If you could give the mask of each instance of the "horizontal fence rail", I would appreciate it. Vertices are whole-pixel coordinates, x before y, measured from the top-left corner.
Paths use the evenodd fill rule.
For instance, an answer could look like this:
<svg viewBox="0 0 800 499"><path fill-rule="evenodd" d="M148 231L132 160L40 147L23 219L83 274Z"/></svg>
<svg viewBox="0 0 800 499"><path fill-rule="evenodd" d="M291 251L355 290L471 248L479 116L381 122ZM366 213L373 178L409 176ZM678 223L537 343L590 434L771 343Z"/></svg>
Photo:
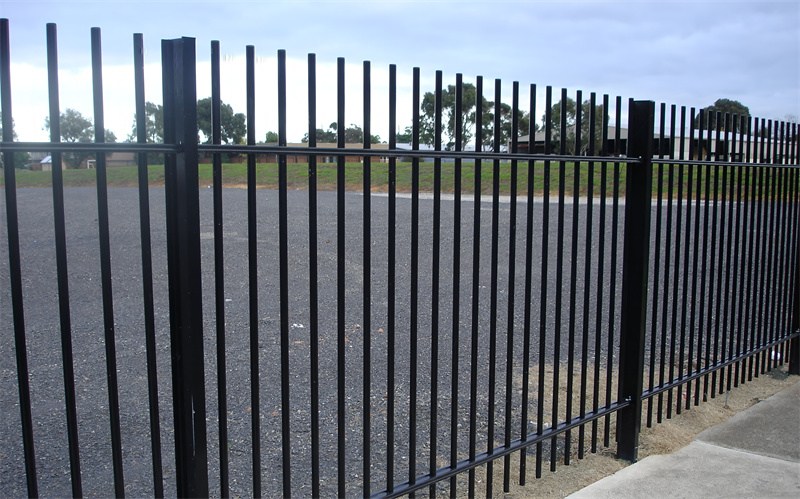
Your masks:
<svg viewBox="0 0 800 499"><path fill-rule="evenodd" d="M190 38L162 41L164 143L147 142L143 35L133 35L137 142L61 142L56 26L47 25L50 143L13 141L9 21L0 20L0 69L6 234L2 257L9 281L0 304L3 326L15 334L2 336L3 370L3 398L21 410L1 423L8 460L2 483L10 495L346 496L495 495L532 478L616 443L617 456L635 462L641 425L652 426L788 362L791 373L800 374L800 301L797 254L800 186L797 124L631 100L624 115L622 98L511 84L510 119L501 101L503 82L493 81L494 101L486 102L482 76L467 84L459 73L452 86L436 71L433 92L422 94L420 69L412 69L411 150L397 148L397 67L389 66L389 103L372 100L372 67L367 61L359 75L347 74L340 58L335 81L317 81L315 55L308 55L308 147L287 146L286 52L277 52L277 109L256 107L255 47L246 47L246 143L222 144L219 42L211 42L212 133L207 144L198 141L195 42ZM317 88L321 85L336 86L337 124L360 121L364 143L348 148L342 125L334 147L317 147ZM48 151L53 159L49 189L19 189L14 153ZM108 187L107 153L136 152L136 189ZM63 155L89 152L97 157L93 187L70 187ZM91 30L95 129L104 130L100 29ZM245 155L245 188L225 190L223 155ZM277 144L256 144L255 112L278 115ZM372 114L378 106L388 109L388 149L371 145ZM345 87L357 77L363 84L363 117L346 115ZM148 184L151 153L163 154L164 186ZM300 184L290 184L288 157L305 158ZM211 160L212 185L199 185L198 164L203 155ZM525 146L522 117L532 122L544 113L541 141L531 129ZM335 190L325 190L318 182L327 169L335 169ZM277 171L276 189L263 189L260 171ZM433 127L433 151L420 147L424 127ZM492 151L467 149L469 134ZM578 102L573 115L553 100ZM359 177L354 181L346 175L355 156ZM454 140L445 151L445 128L452 126Z"/></svg>

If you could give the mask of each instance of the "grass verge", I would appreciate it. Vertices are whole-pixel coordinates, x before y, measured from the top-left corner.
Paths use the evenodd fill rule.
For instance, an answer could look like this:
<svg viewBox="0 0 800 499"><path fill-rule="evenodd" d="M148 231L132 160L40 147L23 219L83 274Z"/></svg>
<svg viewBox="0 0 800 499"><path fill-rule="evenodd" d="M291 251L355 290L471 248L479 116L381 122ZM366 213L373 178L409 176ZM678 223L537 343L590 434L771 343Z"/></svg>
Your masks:
<svg viewBox="0 0 800 499"><path fill-rule="evenodd" d="M478 176L482 195L491 194L495 172L493 162L481 161L479 176L473 161L464 161L461 170L462 194L473 194ZM138 166L107 168L107 186L112 187L133 187L138 185ZM16 186L22 188L42 188L52 186L52 173L47 171L16 170ZM247 165L242 163L225 163L223 167L223 186L230 188L242 188L247 186ZM309 170L307 163L288 163L287 168L287 183L289 190L308 189ZM278 166L273 163L256 164L256 182L258 188L273 189L278 188ZM317 166L316 178L318 190L335 190L337 186L337 165L332 163L322 163ZM95 170L63 170L64 187L94 186L96 182ZM389 188L389 164L374 161L371 166L371 191L386 192ZM414 170L411 162L398 162L396 168L396 188L398 192L410 192ZM363 163L346 163L345 182L347 190L358 191L363 189ZM497 162L497 173L500 195L511 194L512 162ZM420 191L431 193L434 189L435 172L434 163L424 162L419 165ZM443 193L453 193L455 188L455 163L444 162L442 166L441 188ZM545 191L545 163L535 163L532 173L533 195L540 195ZM567 197L574 196L576 163L565 163L563 169L564 192ZM518 196L528 195L529 169L527 163L519 163L516 176ZM561 175L561 162L550 162L550 195L558 195ZM148 180L150 186L164 186L164 165L149 165ZM578 164L579 194L586 197L590 165L584 162ZM597 199L601 195L603 166L596 162L593 166L593 196ZM212 164L200 164L198 186L206 187L213 184ZM615 168L613 164L606 164L606 195L612 196ZM626 165L619 165L619 191L621 198L625 196ZM684 194L690 182L688 171L683 171ZM663 191L666 198L668 169L664 168ZM692 196L696 197L697 175L692 178ZM703 186L707 175L711 175L713 187L713 172L704 171L701 181ZM658 176L654 174L653 187L654 196L658 188ZM4 178L0 175L0 186L4 186ZM677 180L673 194L677 196Z"/></svg>

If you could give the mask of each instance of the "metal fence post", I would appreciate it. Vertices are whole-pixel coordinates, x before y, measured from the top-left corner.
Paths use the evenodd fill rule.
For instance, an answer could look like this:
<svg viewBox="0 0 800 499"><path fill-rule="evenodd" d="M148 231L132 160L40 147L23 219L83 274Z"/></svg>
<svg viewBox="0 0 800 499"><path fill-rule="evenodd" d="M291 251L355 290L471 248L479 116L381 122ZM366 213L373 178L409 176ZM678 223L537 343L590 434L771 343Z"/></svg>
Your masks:
<svg viewBox="0 0 800 499"><path fill-rule="evenodd" d="M195 40L190 38L162 41L162 66L164 109L164 143L179 145L178 153L165 155L165 181L170 321L177 492L179 497L208 497L205 391L203 357L202 305L199 210L196 77Z"/></svg>
<svg viewBox="0 0 800 499"><path fill-rule="evenodd" d="M790 261L794 261L795 267L793 298L793 308L791 324L791 334L795 334L800 328L800 259L800 231L796 226L794 229L795 236L794 253L794 258ZM795 375L800 375L800 336L796 336L790 340L789 347L789 373ZM794 203L798 202L798 198L794 198Z"/></svg>
<svg viewBox="0 0 800 499"><path fill-rule="evenodd" d="M621 309L619 386L619 400L630 403L618 412L617 432L618 448L617 457L636 463L638 455L638 442L641 425L645 333L647 302L653 178L652 166L654 119L654 101L634 101L630 112L628 156L640 159L639 163L627 164L624 246Z"/></svg>

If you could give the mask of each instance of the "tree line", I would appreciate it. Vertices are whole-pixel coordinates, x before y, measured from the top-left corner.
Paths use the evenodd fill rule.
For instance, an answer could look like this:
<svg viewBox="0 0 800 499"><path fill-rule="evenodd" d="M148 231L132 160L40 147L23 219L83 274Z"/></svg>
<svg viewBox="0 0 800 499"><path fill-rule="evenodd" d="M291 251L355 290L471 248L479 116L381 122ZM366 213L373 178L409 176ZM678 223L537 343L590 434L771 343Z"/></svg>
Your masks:
<svg viewBox="0 0 800 499"><path fill-rule="evenodd" d="M565 106L567 136L565 147L567 154L587 154L591 125L590 120L591 104L588 99L580 103L581 119L580 129L581 137L580 144L576 144L576 128L578 104L568 97L564 104L560 101L553 105L551 111L551 141L553 153L561 150L561 106ZM60 116L60 132L62 142L91 142L95 135L93 122L75 109L67 108ZM246 116L242 113L235 113L230 104L221 103L221 141L225 144L243 144L246 140ZM455 149L456 99L455 85L448 85L442 92L442 111L441 134L444 150ZM702 113L704 128L717 129L716 113L749 116L749 108L736 100L720 98L711 105L701 109L695 119L694 127L699 127ZM466 82L462 90L462 103L461 130L462 146L471 142L475 136L477 114L476 109L477 98L475 85ZM419 139L421 144L433 146L436 138L435 121L435 93L426 91L421 101ZM164 143L163 105L145 102L145 126L147 142ZM482 113L480 150L491 151L494 143L495 103L481 96ZM198 142L210 143L212 135L211 97L207 97L197 102ZM500 144L507 144L511 138L513 114L511 106L500 102ZM535 122L531 122L529 113L517 109L518 135L533 135L542 128ZM315 137L317 143L336 143L340 127L334 121L326 129L316 128ZM62 153L66 168L77 168L94 154L81 152ZM344 129L345 143L362 143L364 139L363 129L355 123ZM607 112L602 105L596 105L595 110L594 134L596 138L602 137L602 124ZM410 143L413 139L413 128L409 126L395 136L398 143ZM28 153L14 153L15 168L25 168L29 159ZM278 142L277 132L267 131L264 143ZM724 131L738 132L739 124L738 120L731 122L730 130L725 130L725 123L719 124ZM105 142L116 142L115 133L105 129ZM127 141L136 141L136 117ZM376 135L370 135L370 143L380 143L381 139ZM46 116L43 129L50 130L50 119ZM157 161L160 154L149 154L151 162ZM309 133L301 139L303 143L309 143ZM787 121L795 121L795 116L786 116ZM546 114L542 114L541 123L546 123ZM15 131L12 140L18 140Z"/></svg>
<svg viewBox="0 0 800 499"><path fill-rule="evenodd" d="M476 145L476 149L492 151L494 146L495 130L495 112L499 107L499 138L502 145L508 144L512 137L513 111L511 106L503 102L496 106L494 101L490 101L481 95L481 143ZM442 113L441 134L444 150L451 150L455 149L456 129L456 90L454 85L448 85L442 92ZM476 88L473 84L467 83L462 86L462 98L461 135L462 147L472 141L475 136L477 113L477 95ZM435 93L425 92L420 107L420 143L433 147L436 136L435 117ZM568 132L566 148L568 154L575 154L575 129L577 104L572 98L566 98L566 124ZM552 129L551 138L553 151L559 151L561 138L561 101L553 106L551 115ZM518 131L519 136L534 135L542 129L537 123L532 121L528 112L517 109ZM581 125L581 141L579 153L585 154L588 148L590 100L586 100L581 105L582 116ZM410 142L413 138L413 129L409 125L403 132L397 135L397 142ZM603 106L599 104L596 108L597 115L595 129L599 136L602 130ZM546 123L546 115L542 115L541 123Z"/></svg>

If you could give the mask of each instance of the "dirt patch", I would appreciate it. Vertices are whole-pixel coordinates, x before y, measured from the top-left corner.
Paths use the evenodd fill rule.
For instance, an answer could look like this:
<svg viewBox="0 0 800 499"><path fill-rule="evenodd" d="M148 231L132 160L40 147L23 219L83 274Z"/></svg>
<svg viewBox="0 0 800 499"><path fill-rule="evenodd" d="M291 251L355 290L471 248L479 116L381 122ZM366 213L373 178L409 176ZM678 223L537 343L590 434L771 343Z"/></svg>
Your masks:
<svg viewBox="0 0 800 499"><path fill-rule="evenodd" d="M764 400L797 382L798 376L788 376L787 366L780 366L771 372L733 388L728 394L724 393L683 411L667 419L664 411L662 423L657 423L654 413L652 427L646 428L646 402L643 413L642 430L640 437L639 460L651 455L673 453L692 442L697 434ZM503 493L503 459L496 461L494 467L494 497L515 497L562 498L626 467L629 463L616 459L616 445L614 441L614 419L612 415L610 430L610 448L602 447L602 419L599 425L599 438L597 453L591 453L587 448L584 459L577 460L577 430L573 430L571 465L563 465L563 449L559 453L559 463L555 472L549 472L548 452L544 457L542 477L535 479L535 453L529 453L525 486L518 486L519 454L512 455L511 483L509 493ZM477 495L485 494L486 470L483 466L476 471ZM548 378L545 385L552 389L552 369L548 368ZM587 447L590 445L591 425L586 425ZM532 369L531 389L538 383L532 376L539 372ZM563 447L564 436L560 434L559 441ZM605 373L601 372L601 384L605 379Z"/></svg>

